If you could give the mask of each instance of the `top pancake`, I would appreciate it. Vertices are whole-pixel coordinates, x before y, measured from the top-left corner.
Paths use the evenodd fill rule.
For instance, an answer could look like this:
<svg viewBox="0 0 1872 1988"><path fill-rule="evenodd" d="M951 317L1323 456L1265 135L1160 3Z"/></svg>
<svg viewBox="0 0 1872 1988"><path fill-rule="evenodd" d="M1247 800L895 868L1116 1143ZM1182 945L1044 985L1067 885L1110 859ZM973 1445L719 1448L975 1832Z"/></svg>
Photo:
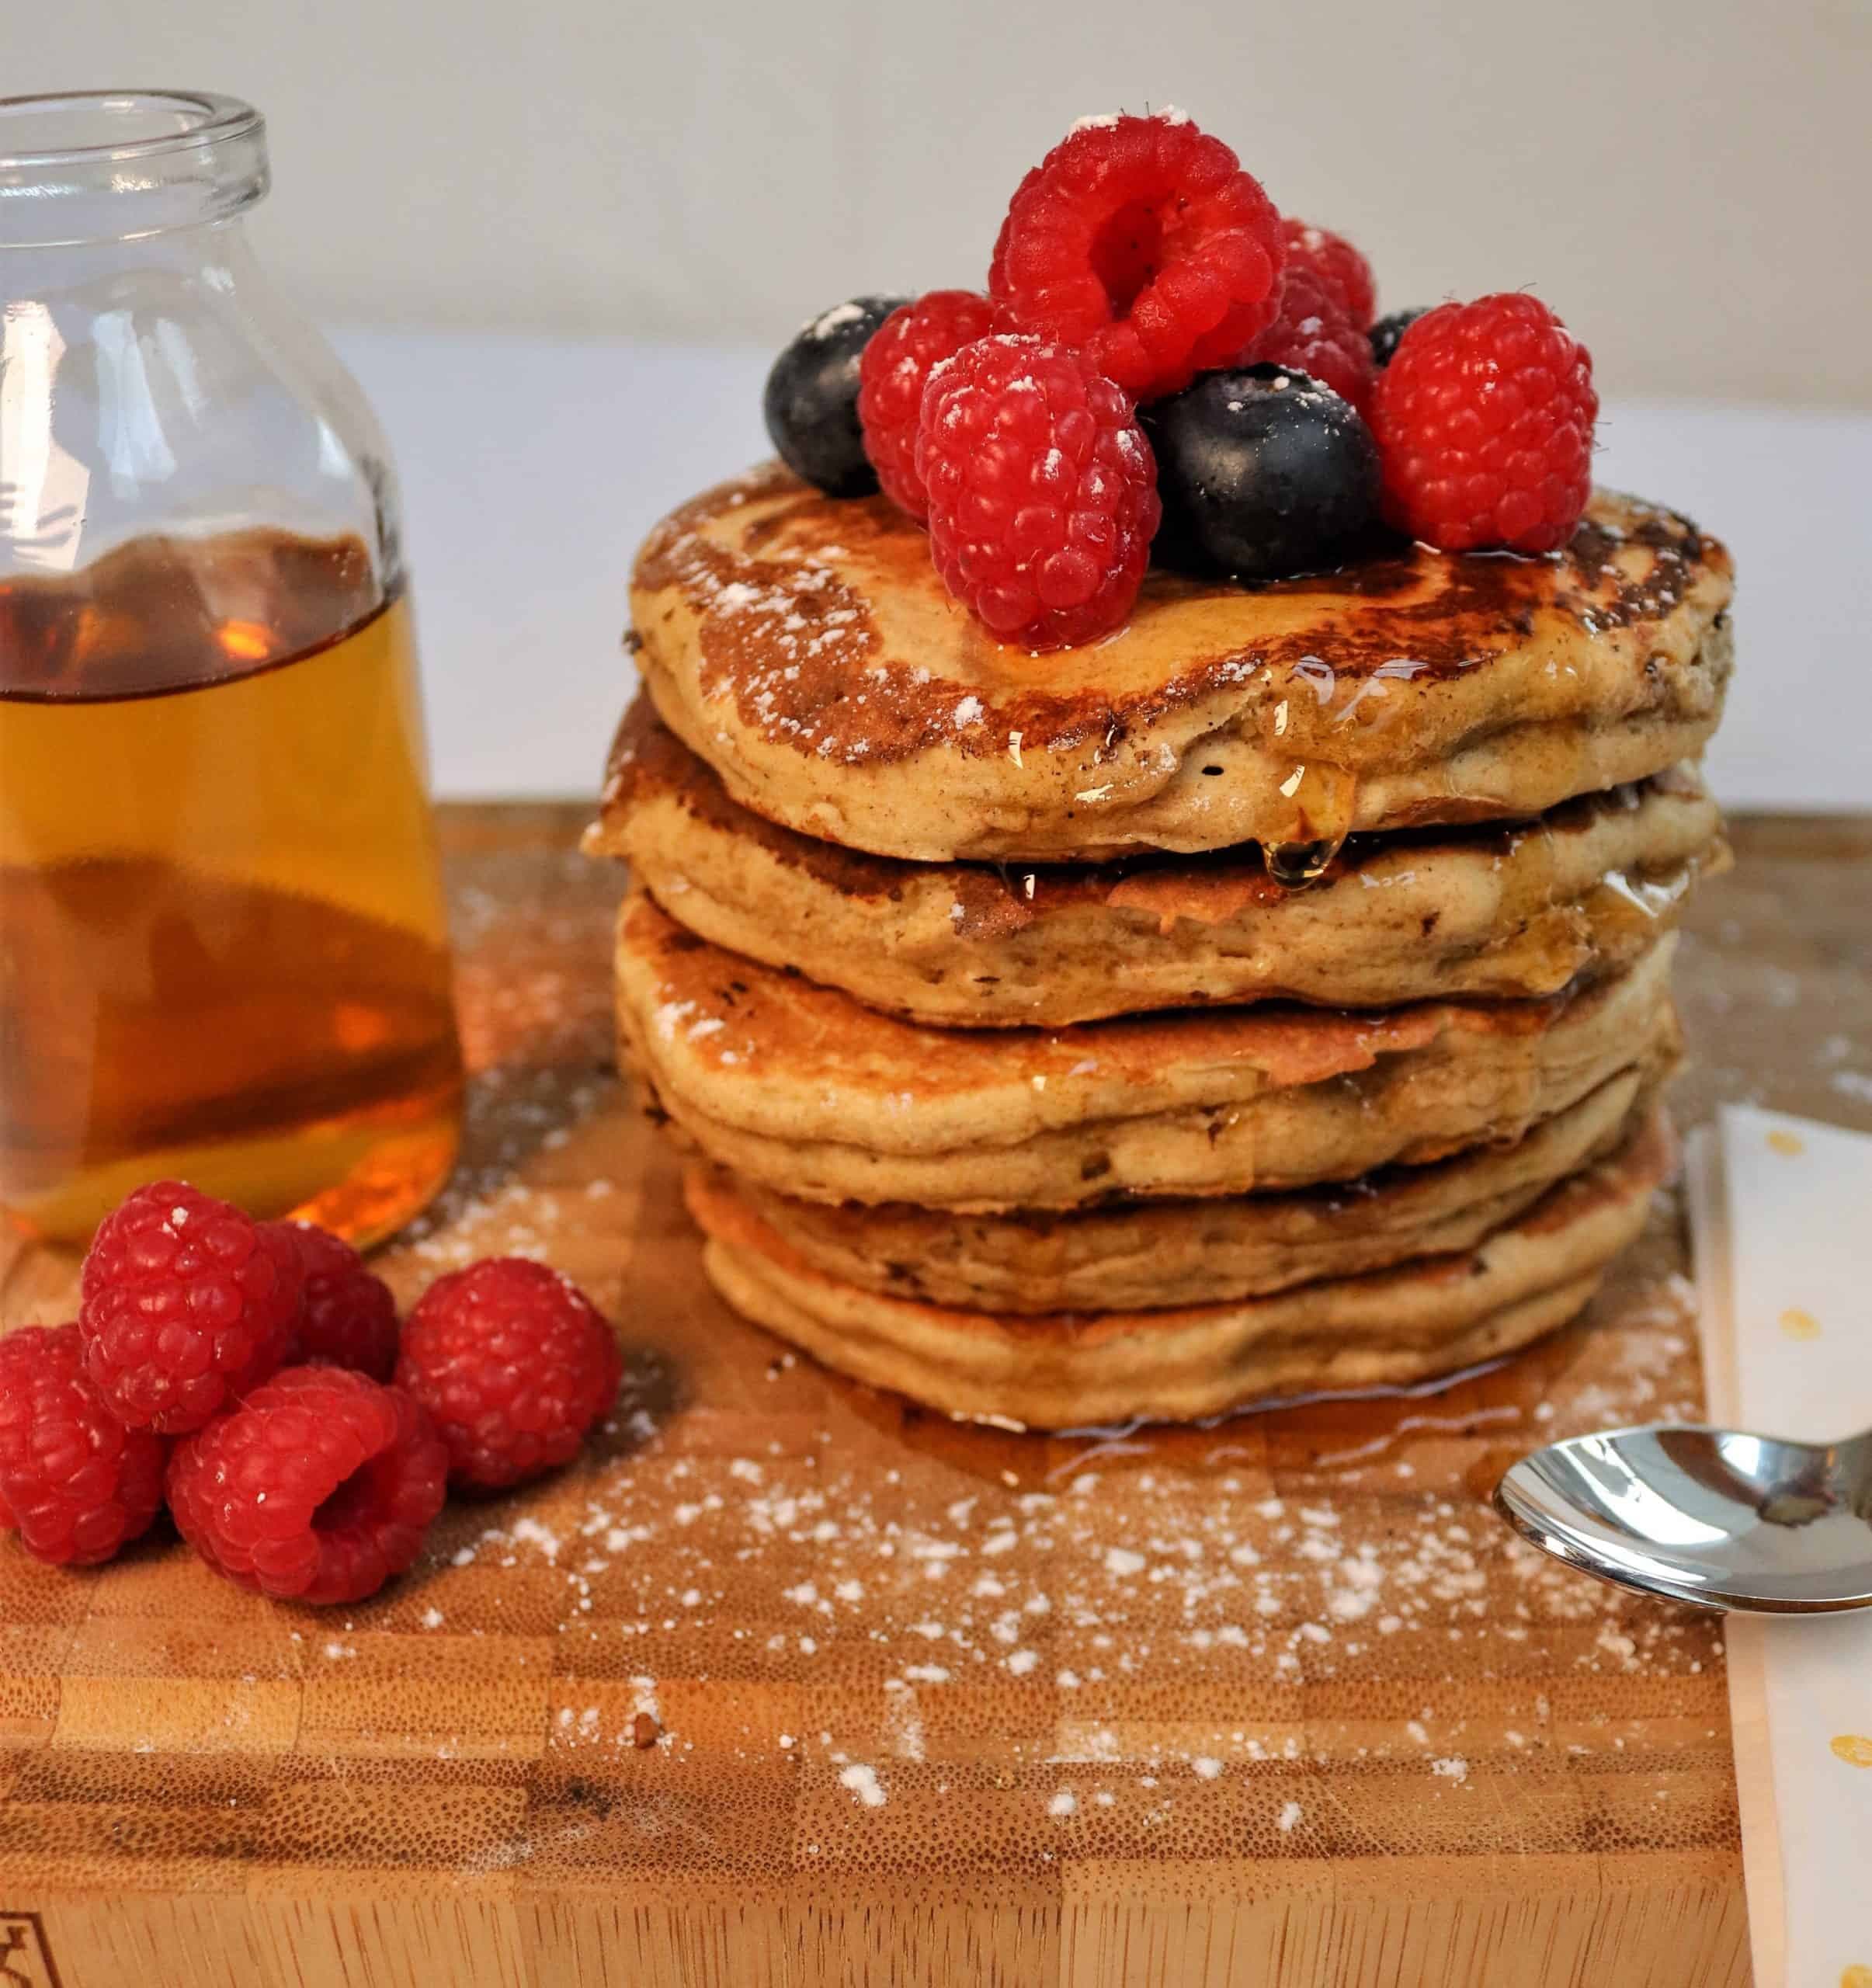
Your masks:
<svg viewBox="0 0 1872 1988"><path fill-rule="evenodd" d="M849 846L918 860L1101 859L1141 846L1193 852L1258 841L1290 874L1349 832L1535 815L1572 796L1645 778L1700 750L1716 725L1729 668L1730 557L1683 518L1638 500L1599 492L1568 548L1543 559L1390 549L1334 575L1252 589L1151 572L1127 625L1101 644L1037 658L997 641L944 593L922 531L882 498L833 501L771 465L700 496L656 527L639 554L631 600L644 679L662 716L747 806L792 829Z"/></svg>

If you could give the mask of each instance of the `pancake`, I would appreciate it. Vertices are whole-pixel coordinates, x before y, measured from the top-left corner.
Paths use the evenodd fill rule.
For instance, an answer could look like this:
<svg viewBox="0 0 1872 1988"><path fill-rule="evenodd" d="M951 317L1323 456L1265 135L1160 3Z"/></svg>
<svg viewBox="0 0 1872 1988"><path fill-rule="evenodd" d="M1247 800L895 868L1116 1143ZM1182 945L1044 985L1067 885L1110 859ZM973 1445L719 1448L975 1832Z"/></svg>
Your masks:
<svg viewBox="0 0 1872 1988"><path fill-rule="evenodd" d="M667 913L719 945L846 990L872 1005L944 1027L1065 1024L1168 1006L1288 999L1343 1007L1381 1006L1442 996L1544 997L1584 974L1621 968L1675 922L1693 880L1728 866L1716 804L1689 770L1564 805L1533 824L1423 831L1355 840L1309 890L1287 891L1272 881L1254 850L1021 871L975 864L919 864L860 853L795 833L743 808L640 698L616 735L601 816L585 839L589 852L622 857Z"/></svg>
<svg viewBox="0 0 1872 1988"><path fill-rule="evenodd" d="M880 1208L807 1202L743 1178L735 1184L739 1199L816 1272L883 1295L968 1309L1016 1313L1202 1305L1262 1296L1305 1283L1384 1269L1412 1257L1469 1249L1529 1208L1560 1180L1614 1152L1650 1113L1663 1071L1629 1069L1505 1148L1485 1147L1433 1166L1391 1169L1356 1182L1289 1193L1137 1203L1071 1212L967 1215L895 1204Z"/></svg>
<svg viewBox="0 0 1872 1988"><path fill-rule="evenodd" d="M670 919L639 889L620 908L616 968L621 1047L676 1122L711 1158L758 1181L807 1199L912 1204L975 1211L1084 1206L1121 1194L1169 1197L1236 1194L1352 1179L1392 1163L1428 1163L1472 1145L1513 1138L1676 1042L1667 977L1673 938L1658 941L1624 974L1537 1003L1430 1003L1363 1013L1266 1006L1124 1018L1053 1030L943 1031L877 1013L844 994L715 947Z"/></svg>
<svg viewBox="0 0 1872 1988"><path fill-rule="evenodd" d="M1100 643L1037 659L999 643L944 593L922 532L883 498L833 501L770 465L700 496L655 528L638 556L630 598L643 678L664 720L718 772L736 801L801 833L910 860L1096 859L1145 846L1190 853L1259 843L1283 879L1304 876L1349 833L1541 814L1566 798L1645 779L1698 753L1716 725L1731 665L1729 555L1683 519L1636 499L1600 492L1567 549L1541 559L1391 550L1332 575L1250 588L1150 573L1127 626Z"/></svg>
<svg viewBox="0 0 1872 1988"><path fill-rule="evenodd" d="M955 1415L1053 1429L1153 1419L1193 1420L1280 1395L1402 1385L1496 1358L1566 1322L1589 1303L1606 1264L1643 1227L1652 1190L1668 1174L1672 1151L1667 1126L1655 1117L1620 1153L1570 1179L1472 1250L1418 1260L1370 1275L1320 1281L1275 1295L1218 1305L1009 1317L882 1296L830 1278L807 1263L717 1175L691 1174L689 1205L706 1234L704 1268L732 1308L842 1372Z"/></svg>

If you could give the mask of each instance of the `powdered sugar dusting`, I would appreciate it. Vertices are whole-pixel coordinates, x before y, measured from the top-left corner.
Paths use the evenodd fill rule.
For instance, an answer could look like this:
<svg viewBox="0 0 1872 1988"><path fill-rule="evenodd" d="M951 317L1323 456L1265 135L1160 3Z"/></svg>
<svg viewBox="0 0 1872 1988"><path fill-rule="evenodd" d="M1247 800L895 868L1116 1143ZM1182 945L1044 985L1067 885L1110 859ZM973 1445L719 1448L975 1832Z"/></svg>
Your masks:
<svg viewBox="0 0 1872 1988"><path fill-rule="evenodd" d="M1090 130L1116 129L1127 113L1120 112L1085 114L1075 120L1068 129L1068 136ZM1155 120L1173 126L1186 125L1191 121L1188 113L1173 106L1166 106L1145 114Z"/></svg>
<svg viewBox="0 0 1872 1988"><path fill-rule="evenodd" d="M855 301L843 302L828 309L801 326L800 335L816 342L823 342L843 329L863 321L867 314L863 306Z"/></svg>
<svg viewBox="0 0 1872 1988"><path fill-rule="evenodd" d="M831 1688L849 1707L816 1738L790 1722L745 1744L823 1760L854 1819L887 1806L893 1777L964 1774L950 1750L957 1712L989 1693L1044 1694L1058 1709L1037 1727L1023 1714L997 1753L1017 1778L1095 1767L1102 1786L1040 1785L1035 1797L1055 1821L1113 1807L1137 1828L1262 1775L1311 1778L1342 1757L1393 1759L1435 1784L1466 1788L1488 1747L1520 1753L1601 1743L1530 1688L1500 1727L1477 1694L1471 1645L1512 1673L1544 1649L1546 1670L1693 1676L1715 1659L1714 1635L1702 1620L1619 1601L1514 1541L1460 1483L1463 1458L1494 1439L1500 1404L1379 1405L1397 1441L1348 1444L1358 1461L1332 1468L1287 1468L1274 1493L1262 1431L1252 1420L1195 1431L1104 1432L1080 1438L1056 1475L1029 1475L1040 1456L1013 1441L1006 1472L959 1476L905 1451L857 1461L831 1420L786 1423L787 1436L728 1456L653 1434L644 1450L592 1479L583 1496L486 1526L462 1548L466 1562L531 1569L567 1584L566 1634L644 1651L644 1677L695 1663L677 1653L700 1633L765 1688ZM1628 1333L1599 1334L1592 1357L1545 1386L1554 1433L1603 1415L1680 1413L1672 1385L1685 1371L1687 1287L1666 1279L1627 1296ZM1356 1692L1392 1670L1391 1647L1407 1647L1420 1697L1339 1733L1304 1709L1310 1694ZM1254 1705L1253 1713L1127 1725L1117 1711L1136 1688ZM1276 1782L1259 1826L1280 1839L1298 1830L1311 1802ZM749 1614L731 1597L784 1567L766 1608ZM957 1430L957 1455L1010 1441ZM804 1368L794 1370L810 1399L836 1399ZM597 1739L629 1722L606 1710ZM682 1751L679 1729L658 1743Z"/></svg>
<svg viewBox="0 0 1872 1988"><path fill-rule="evenodd" d="M888 1799L873 1766L857 1762L844 1767L837 1776L840 1785L851 1792L862 1806L869 1809L883 1808Z"/></svg>

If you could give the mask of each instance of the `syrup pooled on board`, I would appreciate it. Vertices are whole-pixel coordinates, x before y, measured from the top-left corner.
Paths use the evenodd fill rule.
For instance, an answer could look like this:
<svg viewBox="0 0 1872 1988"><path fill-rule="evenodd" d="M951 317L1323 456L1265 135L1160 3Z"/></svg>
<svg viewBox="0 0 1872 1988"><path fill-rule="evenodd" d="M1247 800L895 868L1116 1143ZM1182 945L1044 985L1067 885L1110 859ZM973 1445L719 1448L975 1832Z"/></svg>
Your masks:
<svg viewBox="0 0 1872 1988"><path fill-rule="evenodd" d="M267 1217L298 1211L364 1240L389 1232L429 1198L453 1163L461 1086L443 902L428 804L408 606L400 596L380 605L368 553L358 539L317 541L259 529L200 540L146 537L69 575L0 579L0 1206L29 1235L76 1243L128 1189L156 1176L177 1175Z"/></svg>

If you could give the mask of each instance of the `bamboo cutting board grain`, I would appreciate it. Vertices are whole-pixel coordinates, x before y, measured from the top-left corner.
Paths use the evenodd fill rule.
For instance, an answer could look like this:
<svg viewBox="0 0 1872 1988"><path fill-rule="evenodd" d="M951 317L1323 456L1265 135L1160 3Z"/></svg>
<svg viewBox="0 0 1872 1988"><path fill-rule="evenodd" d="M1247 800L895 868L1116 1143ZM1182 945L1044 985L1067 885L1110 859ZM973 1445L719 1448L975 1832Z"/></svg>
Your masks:
<svg viewBox="0 0 1872 1988"><path fill-rule="evenodd" d="M276 1607L218 1582L165 1535L96 1576L61 1575L0 1549L0 1983L39 1988L263 1988L942 1983L1445 1988L1742 1988L1748 1968L1720 1635L1710 1621L1607 1593L1511 1544L1485 1503L1499 1469L1531 1442L1613 1420L1696 1412L1700 1393L1675 1208L1662 1201L1648 1236L1586 1322L1510 1366L1432 1399L1315 1406L1189 1430L1049 1439L954 1427L824 1375L727 1315L703 1286L671 1157L610 1073L606 933L619 878L574 856L575 810L505 808L446 815L474 1095L464 1166L442 1207L385 1260L406 1300L438 1269L508 1248L550 1256L618 1318L631 1356L624 1401L590 1459L543 1488L448 1512L417 1573L349 1613ZM1705 893L1679 975L1698 1069L1677 1094L1683 1117L1736 1095L1866 1124L1872 829L1860 823L1744 823L1738 871ZM71 1266L23 1252L0 1270L8 1322L63 1310Z"/></svg>

